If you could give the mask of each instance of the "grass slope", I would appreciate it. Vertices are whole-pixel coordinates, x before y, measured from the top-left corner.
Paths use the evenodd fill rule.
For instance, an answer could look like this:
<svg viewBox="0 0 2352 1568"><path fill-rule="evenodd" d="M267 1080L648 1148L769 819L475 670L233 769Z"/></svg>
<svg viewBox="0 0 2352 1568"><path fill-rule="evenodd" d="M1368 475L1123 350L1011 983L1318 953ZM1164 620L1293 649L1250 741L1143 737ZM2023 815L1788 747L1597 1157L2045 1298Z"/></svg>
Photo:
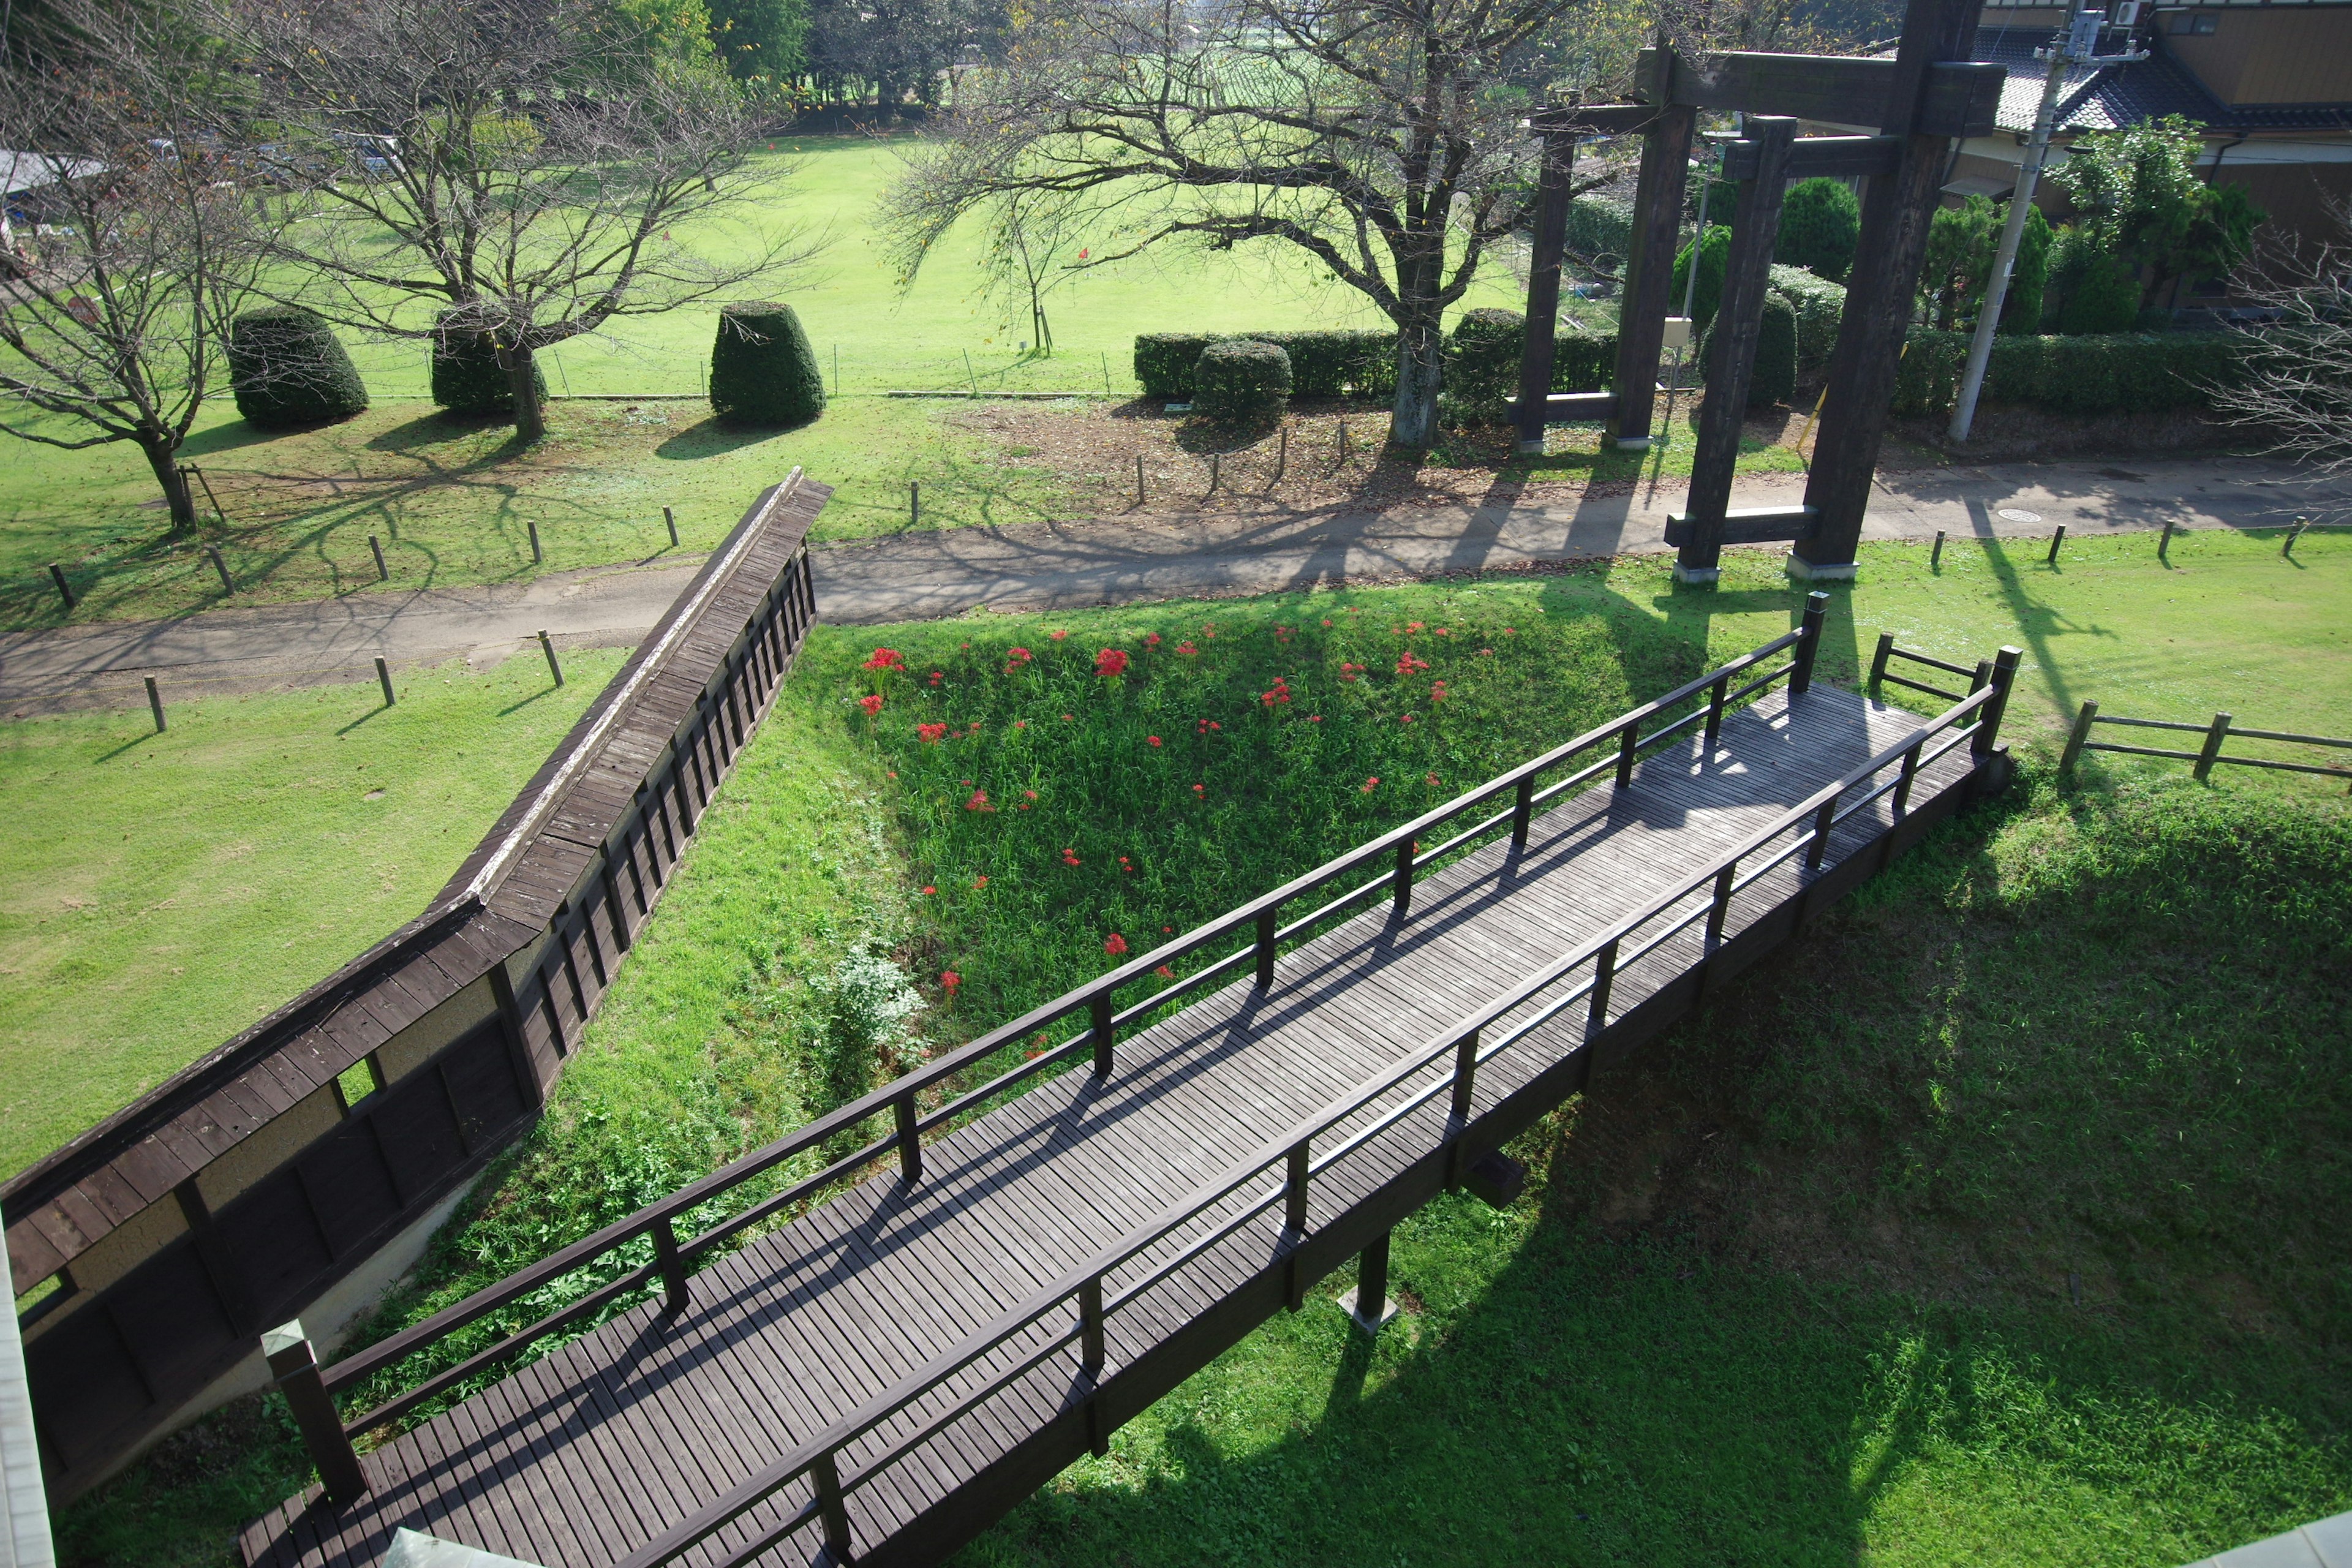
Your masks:
<svg viewBox="0 0 2352 1568"><path fill-rule="evenodd" d="M161 735L145 714L70 714L0 725L0 795L10 803L12 846L0 869L0 1166L14 1172L224 1041L419 912L621 661L618 652L571 654L570 685L554 689L536 658L514 658L488 675L452 667L409 671L396 680L400 704L385 710L373 682L299 692L174 702Z"/></svg>
<svg viewBox="0 0 2352 1568"><path fill-rule="evenodd" d="M2344 1200L2344 933L2310 902L2345 876L2345 817L2324 785L2234 774L2216 792L2127 764L2110 793L2038 790L1964 824L1841 912L1785 971L1819 976L1813 991L1757 978L1643 1068L1529 1143L1547 1177L1522 1212L1438 1205L1400 1235L1397 1273L1415 1316L1367 1359L1326 1305L1262 1331L976 1548L974 1561L1148 1561L1255 1550L1260 1560L1535 1557L1591 1524L1583 1556L2015 1561L2180 1560L2352 1497L2342 1433L2341 1291L2314 1226ZM855 947L877 942L923 980L929 1046L950 1045L1109 962L1101 944L1188 921L1792 619L1800 596L1759 556L1736 555L1721 594L1670 595L1662 567L1633 562L1543 578L818 633L533 1135L372 1331L387 1332L838 1099L817 981ZM2331 542L2295 574L2253 542L2198 539L2176 574L2123 553L2040 575L1874 546L1861 586L1839 592L1825 668L1849 670L1880 623L1952 657L2038 628L2060 668L2092 690L2191 623L2170 693L2145 689L2133 706L2234 700L2249 668L2298 666L2264 685L2268 721L2327 726L2339 714L2345 647L2326 617L2347 559ZM299 1459L250 1406L200 1426L64 1521L74 1562L215 1561L235 1526L299 1481ZM877 720L858 707L877 643L903 655ZM1092 673L1106 646L1137 659L1116 684ZM2008 1205L2042 1238L2032 1247L1995 1221ZM2181 994L2179 969L2192 959L2210 1000ZM2055 700L2050 674L2020 710Z"/></svg>

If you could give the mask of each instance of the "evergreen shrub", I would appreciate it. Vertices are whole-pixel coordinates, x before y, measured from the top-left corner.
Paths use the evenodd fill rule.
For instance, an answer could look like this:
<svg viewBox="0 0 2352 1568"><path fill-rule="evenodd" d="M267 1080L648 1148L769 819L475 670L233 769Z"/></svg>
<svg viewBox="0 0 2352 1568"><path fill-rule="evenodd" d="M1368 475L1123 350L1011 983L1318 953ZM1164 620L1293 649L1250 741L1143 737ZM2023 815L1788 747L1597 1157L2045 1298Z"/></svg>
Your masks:
<svg viewBox="0 0 2352 1568"><path fill-rule="evenodd" d="M364 383L329 324L314 312L291 305L248 311L234 321L226 352L234 399L240 415L254 426L271 428L302 426L347 418L367 410L369 400Z"/></svg>
<svg viewBox="0 0 2352 1568"><path fill-rule="evenodd" d="M1788 300L1776 293L1768 291L1760 313L1756 355L1747 397L1748 407L1767 407L1789 401L1794 394L1797 376L1798 316ZM1718 333L1711 326L1700 346L1699 361L1704 375L1714 378L1713 356Z"/></svg>
<svg viewBox="0 0 2352 1568"><path fill-rule="evenodd" d="M1200 354L1193 374L1193 404L1198 410L1213 417L1242 418L1279 412L1287 403L1294 383L1288 353L1276 344L1249 341L1223 341L1211 343Z"/></svg>
<svg viewBox="0 0 2352 1568"><path fill-rule="evenodd" d="M2042 330L2050 279L2053 230L2039 208L2030 209L2021 232L1999 331L2013 334L2038 334Z"/></svg>
<svg viewBox="0 0 2352 1568"><path fill-rule="evenodd" d="M1848 275L1855 254L1859 233L1859 202L1853 190L1842 181L1821 176L1798 182L1787 191L1775 246L1775 260L1790 266L1804 268L1824 279L1842 284Z"/></svg>
<svg viewBox="0 0 2352 1568"><path fill-rule="evenodd" d="M1776 265L1770 268L1770 289L1787 301L1795 314L1797 332L1797 370L1801 378L1811 377L1825 371L1833 352L1846 298L1845 287L1794 266Z"/></svg>
<svg viewBox="0 0 2352 1568"><path fill-rule="evenodd" d="M2058 413L2081 416L2162 412L2207 405L2212 388L2238 384L2260 340L2234 331L2061 336L2003 334L1994 339L1983 395L1988 403L2032 405ZM1953 407L1972 333L1913 328L1897 373L1893 412L1905 416L1939 416Z"/></svg>
<svg viewBox="0 0 2352 1568"><path fill-rule="evenodd" d="M1728 226L1711 224L1704 237L1685 246L1675 259L1669 300L1669 314L1678 313L1682 308L1695 249L1699 252L1697 285L1692 298L1692 316L1696 331L1704 332L1717 311L1724 285L1731 232Z"/></svg>
<svg viewBox="0 0 2352 1568"><path fill-rule="evenodd" d="M1194 395L1193 373L1203 350L1217 341L1244 341L1273 344L1289 355L1293 396L1388 395L1395 390L1396 334L1391 331L1317 331L1234 334L1170 333L1139 334L1135 341L1134 369L1144 398L1190 402Z"/></svg>
<svg viewBox="0 0 2352 1568"><path fill-rule="evenodd" d="M1507 416L1507 400L1517 395L1525 337L1525 318L1517 311L1488 308L1467 311L1458 320L1447 343L1444 391L1454 416L1472 422L1499 422ZM1617 344L1616 334L1565 327L1557 336L1550 392L1569 393L1606 390L1612 378Z"/></svg>
<svg viewBox="0 0 2352 1568"><path fill-rule="evenodd" d="M721 310L711 362L709 399L715 416L725 425L797 426L821 416L826 401L821 369L809 339L791 305L759 300L729 305Z"/></svg>
<svg viewBox="0 0 2352 1568"><path fill-rule="evenodd" d="M515 414L509 372L499 364L492 334L449 324L453 311L442 315L433 342L430 381L432 400L452 414L511 416ZM534 363L534 381L539 397L543 401L548 396L543 368Z"/></svg>

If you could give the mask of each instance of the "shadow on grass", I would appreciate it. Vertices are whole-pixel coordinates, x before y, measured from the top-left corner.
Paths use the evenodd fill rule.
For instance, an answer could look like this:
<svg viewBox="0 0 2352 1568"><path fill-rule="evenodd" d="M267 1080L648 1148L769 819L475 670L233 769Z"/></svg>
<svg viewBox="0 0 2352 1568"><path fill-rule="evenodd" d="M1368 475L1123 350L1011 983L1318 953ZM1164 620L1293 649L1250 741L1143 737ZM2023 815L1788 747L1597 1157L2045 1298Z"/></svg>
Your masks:
<svg viewBox="0 0 2352 1568"><path fill-rule="evenodd" d="M667 460L691 461L719 456L776 437L800 426L743 426L725 425L709 416L668 438L653 448L656 456Z"/></svg>
<svg viewBox="0 0 2352 1568"><path fill-rule="evenodd" d="M180 457L184 459L267 444L282 437L301 435L319 426L290 430L267 428L238 419L206 429L193 432L180 444Z"/></svg>

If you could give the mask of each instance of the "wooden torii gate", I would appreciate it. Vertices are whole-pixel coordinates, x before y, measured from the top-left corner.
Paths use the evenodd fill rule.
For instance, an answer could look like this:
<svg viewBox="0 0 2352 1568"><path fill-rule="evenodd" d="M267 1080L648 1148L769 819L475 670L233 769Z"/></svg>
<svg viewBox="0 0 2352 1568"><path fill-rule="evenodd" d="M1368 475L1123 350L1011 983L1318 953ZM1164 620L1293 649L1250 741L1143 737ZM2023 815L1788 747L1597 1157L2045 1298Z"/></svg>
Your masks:
<svg viewBox="0 0 2352 1568"><path fill-rule="evenodd" d="M1648 447L1696 118L1700 110L1744 111L1742 136L1724 144L1723 174L1738 190L1686 510L1669 520L1677 582L1713 583L1724 544L1791 541L1789 573L1800 578L1850 579L1929 226L1955 141L1992 133L2005 71L2000 65L1969 61L1980 0L1911 0L1895 59L1728 53L1702 67L1663 47L1642 53L1636 104L1550 107L1530 117L1544 143L1520 381L1515 413L1520 451L1540 452L1547 424L1601 420L1621 449ZM1727 504L1784 192L1790 181L1819 176L1866 176L1859 239L1802 506L1731 511ZM1578 138L1640 131L1644 134L1612 393L1550 393L1573 151ZM1796 137L1799 121L1880 126L1879 134Z"/></svg>

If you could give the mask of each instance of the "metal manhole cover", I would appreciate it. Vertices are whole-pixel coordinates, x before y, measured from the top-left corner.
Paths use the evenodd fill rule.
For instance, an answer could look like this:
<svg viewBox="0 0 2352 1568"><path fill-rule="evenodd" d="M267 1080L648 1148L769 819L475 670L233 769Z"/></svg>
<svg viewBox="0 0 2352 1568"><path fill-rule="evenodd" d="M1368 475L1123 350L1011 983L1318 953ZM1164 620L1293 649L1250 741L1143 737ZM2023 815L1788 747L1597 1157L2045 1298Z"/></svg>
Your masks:
<svg viewBox="0 0 2352 1568"><path fill-rule="evenodd" d="M2021 509L2005 508L1999 510L1996 515L2002 520L2019 523L2041 523L2043 520L2040 514Z"/></svg>

